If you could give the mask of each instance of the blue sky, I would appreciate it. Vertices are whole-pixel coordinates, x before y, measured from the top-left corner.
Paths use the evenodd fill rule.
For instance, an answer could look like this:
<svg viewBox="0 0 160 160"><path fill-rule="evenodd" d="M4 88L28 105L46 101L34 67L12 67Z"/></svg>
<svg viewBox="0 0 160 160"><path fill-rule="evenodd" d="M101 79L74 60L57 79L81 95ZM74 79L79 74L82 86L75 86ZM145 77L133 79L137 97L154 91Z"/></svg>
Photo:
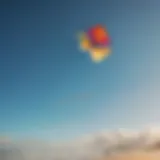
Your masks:
<svg viewBox="0 0 160 160"><path fill-rule="evenodd" d="M19 1L5 3L0 7L2 19L1 24L0 67L0 106L1 110L0 114L0 129L3 134L13 137L34 137L60 139L67 139L83 135L90 132L94 132L105 129L109 129L123 127L130 127L128 128L140 127L149 123L159 123L160 119L159 116L160 112L159 105L160 65L160 44L160 24L159 19L160 13L159 8L160 2L157 0L120 0L96 0L92 1L88 0L76 1L70 0L65 2L57 1ZM78 48L78 43L76 37L76 33L98 23L106 25L113 42L113 54L107 60L100 64L96 64L92 63L88 55L80 52Z"/></svg>

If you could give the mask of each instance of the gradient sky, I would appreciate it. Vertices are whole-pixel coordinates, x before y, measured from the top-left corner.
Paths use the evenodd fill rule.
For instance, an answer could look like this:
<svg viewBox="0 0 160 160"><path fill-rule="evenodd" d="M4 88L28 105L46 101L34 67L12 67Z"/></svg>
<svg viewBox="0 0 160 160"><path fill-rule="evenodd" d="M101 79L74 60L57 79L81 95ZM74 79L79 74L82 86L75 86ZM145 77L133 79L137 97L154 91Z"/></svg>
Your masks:
<svg viewBox="0 0 160 160"><path fill-rule="evenodd" d="M0 5L1 24L0 28L1 32L0 44L0 130L2 134L18 138L21 137L31 137L48 138L64 140L80 136L87 133L100 131L104 129L112 129L122 127L132 128L139 127L152 123L160 123L160 101L159 99L160 91L160 19L159 0L83 0L79 1L73 0L63 1L53 0L29 1L7 1ZM113 42L113 54L107 60L100 64L96 64L92 63L88 55L80 52L78 46L76 34L80 31L98 23L106 25Z"/></svg>

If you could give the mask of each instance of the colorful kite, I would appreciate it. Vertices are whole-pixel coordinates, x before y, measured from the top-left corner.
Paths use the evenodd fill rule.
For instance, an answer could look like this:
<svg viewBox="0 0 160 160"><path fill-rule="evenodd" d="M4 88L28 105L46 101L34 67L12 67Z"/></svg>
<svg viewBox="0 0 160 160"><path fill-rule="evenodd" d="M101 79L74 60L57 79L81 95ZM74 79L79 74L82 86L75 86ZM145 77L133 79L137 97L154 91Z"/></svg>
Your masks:
<svg viewBox="0 0 160 160"><path fill-rule="evenodd" d="M108 33L104 27L100 25L97 25L93 27L88 29L88 31L80 34L79 36L80 46L83 51L88 52L91 58L94 62L100 62L102 61L110 55L111 51L110 43L110 38L108 34Z"/></svg>

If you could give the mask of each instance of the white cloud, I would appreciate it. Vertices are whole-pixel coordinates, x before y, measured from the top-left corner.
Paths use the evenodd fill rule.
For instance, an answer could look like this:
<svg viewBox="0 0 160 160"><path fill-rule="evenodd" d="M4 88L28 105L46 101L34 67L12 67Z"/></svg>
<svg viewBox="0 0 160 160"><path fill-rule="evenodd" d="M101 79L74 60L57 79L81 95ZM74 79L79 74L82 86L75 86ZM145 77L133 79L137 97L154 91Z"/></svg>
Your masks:
<svg viewBox="0 0 160 160"><path fill-rule="evenodd" d="M140 132L132 131L120 130L108 132L104 132L86 136L80 139L73 141L69 143L59 144L55 144L51 142L47 142L33 141L15 141L17 142L9 141L2 141L3 139L0 142L1 146L0 159L3 160L10 160L10 157L12 157L11 159L21 160L25 159L26 160L89 160L99 156L103 156L109 154L109 153L126 152L130 150L140 150L152 148L154 144L160 141L160 130L156 128L149 128ZM3 147L6 150L2 150ZM4 155L9 157L3 157Z"/></svg>

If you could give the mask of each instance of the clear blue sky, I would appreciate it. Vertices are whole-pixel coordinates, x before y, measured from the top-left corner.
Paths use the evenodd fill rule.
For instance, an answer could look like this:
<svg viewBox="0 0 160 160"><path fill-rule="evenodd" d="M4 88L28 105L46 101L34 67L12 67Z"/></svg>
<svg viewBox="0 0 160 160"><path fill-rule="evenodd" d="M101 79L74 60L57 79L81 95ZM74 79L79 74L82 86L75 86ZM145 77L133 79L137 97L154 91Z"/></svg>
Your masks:
<svg viewBox="0 0 160 160"><path fill-rule="evenodd" d="M14 137L34 137L60 139L66 139L76 137L86 133L100 131L98 130L124 127L138 127L150 123L158 123L160 112L159 88L160 82L160 44L160 19L159 0L83 0L79 1L71 0L66 1L50 0L42 1L44 0L29 1L7 1L2 4L0 10L1 15L0 62L0 129L1 133ZM76 37L76 33L98 23L106 25L113 42L113 54L105 61L98 65L91 62L88 55L80 52L78 48L78 43Z"/></svg>

